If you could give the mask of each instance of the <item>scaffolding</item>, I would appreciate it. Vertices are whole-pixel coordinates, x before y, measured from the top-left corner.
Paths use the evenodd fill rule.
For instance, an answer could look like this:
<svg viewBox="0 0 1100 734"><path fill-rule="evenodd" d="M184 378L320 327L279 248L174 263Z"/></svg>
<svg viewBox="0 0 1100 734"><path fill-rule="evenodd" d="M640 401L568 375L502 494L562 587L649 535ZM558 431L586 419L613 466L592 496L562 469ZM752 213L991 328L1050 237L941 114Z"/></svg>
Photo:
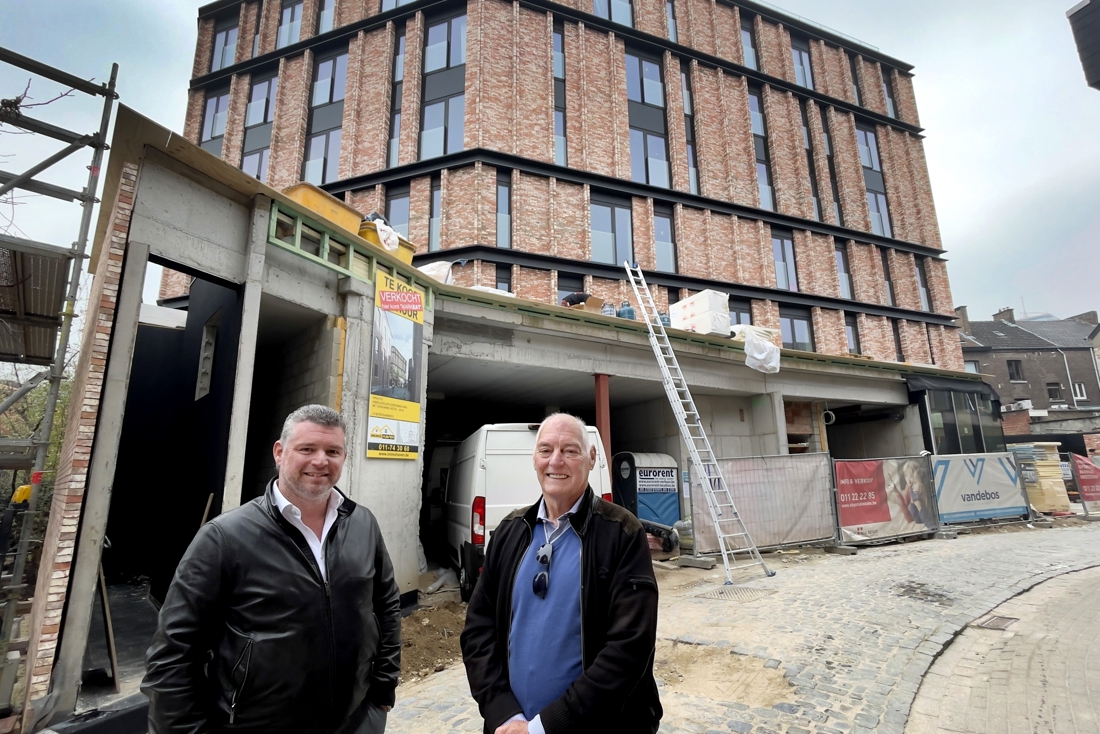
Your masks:
<svg viewBox="0 0 1100 734"><path fill-rule="evenodd" d="M0 101L0 123L66 143L65 147L19 174L0 170L0 198L17 188L68 202L79 202L83 209L77 237L69 248L0 234L0 363L38 365L47 368L22 385L0 404L1 415L43 381L49 380L42 421L30 438L0 438L0 469L31 471L30 494L23 502L11 502L0 523L0 551L6 555L15 516L20 515L19 539L11 575L0 580L4 608L0 632L0 711L12 712L11 691L25 650L11 643L12 628L27 590L23 579L51 437L53 418L63 377L83 261L86 251L104 151L114 102L118 65L113 63L108 82L96 84L0 46L0 61L90 96L104 98L99 130L88 134L71 131L22 113L19 98ZM55 164L88 147L92 151L86 186L80 190L62 187L34 178ZM28 660L26 678L30 678L30 664Z"/></svg>

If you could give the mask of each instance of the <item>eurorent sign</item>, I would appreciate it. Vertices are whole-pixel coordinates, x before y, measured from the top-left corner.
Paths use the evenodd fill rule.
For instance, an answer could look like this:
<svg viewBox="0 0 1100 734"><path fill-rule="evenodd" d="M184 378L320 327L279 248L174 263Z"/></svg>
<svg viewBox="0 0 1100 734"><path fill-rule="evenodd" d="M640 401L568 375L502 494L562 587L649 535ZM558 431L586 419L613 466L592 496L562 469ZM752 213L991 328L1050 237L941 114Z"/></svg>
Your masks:
<svg viewBox="0 0 1100 734"><path fill-rule="evenodd" d="M937 501L941 522L952 523L1024 515L1028 513L1026 495L1022 486L1015 458L1011 453L988 453L984 454L942 455L934 457L933 464Z"/></svg>

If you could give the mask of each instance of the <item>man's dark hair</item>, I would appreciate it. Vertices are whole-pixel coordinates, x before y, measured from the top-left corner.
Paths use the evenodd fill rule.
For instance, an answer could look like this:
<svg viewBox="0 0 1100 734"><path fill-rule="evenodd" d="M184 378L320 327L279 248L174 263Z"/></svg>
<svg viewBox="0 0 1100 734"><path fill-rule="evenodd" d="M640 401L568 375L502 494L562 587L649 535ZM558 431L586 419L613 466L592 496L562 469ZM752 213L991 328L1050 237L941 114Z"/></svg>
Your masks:
<svg viewBox="0 0 1100 734"><path fill-rule="evenodd" d="M346 443L347 428L342 415L337 411L327 406L318 404L311 404L299 408L288 415L284 422L279 440L285 446L288 442L295 426L303 422L308 422L327 427L339 427L344 434Z"/></svg>

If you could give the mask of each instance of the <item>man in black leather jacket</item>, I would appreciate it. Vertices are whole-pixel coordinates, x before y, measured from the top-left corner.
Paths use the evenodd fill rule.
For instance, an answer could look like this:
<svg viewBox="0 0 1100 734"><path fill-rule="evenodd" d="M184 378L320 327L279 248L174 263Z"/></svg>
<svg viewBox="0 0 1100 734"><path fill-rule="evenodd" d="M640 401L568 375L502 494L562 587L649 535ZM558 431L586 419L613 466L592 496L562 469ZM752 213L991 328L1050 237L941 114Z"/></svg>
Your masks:
<svg viewBox="0 0 1100 734"><path fill-rule="evenodd" d="M374 515L336 490L346 453L345 425L337 411L313 404L290 414L273 449L279 473L262 496L211 521L199 531L180 563L160 613L158 629L147 655L147 673L141 688L150 699L149 728L150 734L196 734L221 731L311 734L375 734L385 730L385 713L394 704L400 657L400 601L393 569Z"/></svg>

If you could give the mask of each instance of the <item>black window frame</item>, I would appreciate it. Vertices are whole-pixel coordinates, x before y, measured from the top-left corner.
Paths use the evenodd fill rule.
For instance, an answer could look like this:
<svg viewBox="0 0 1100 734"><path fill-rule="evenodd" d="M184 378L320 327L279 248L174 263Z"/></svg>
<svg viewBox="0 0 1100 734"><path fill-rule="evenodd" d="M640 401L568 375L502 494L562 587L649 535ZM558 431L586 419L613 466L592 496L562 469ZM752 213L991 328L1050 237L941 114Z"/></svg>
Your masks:
<svg viewBox="0 0 1100 734"><path fill-rule="evenodd" d="M979 374L981 370L981 364L979 360L964 360L964 371L973 374ZM973 369L969 369L972 364Z"/></svg>
<svg viewBox="0 0 1100 734"><path fill-rule="evenodd" d="M918 292L921 304L921 310L928 312L932 312L932 303L927 274L926 263L926 258L922 256L917 255L913 257L918 285Z"/></svg>
<svg viewBox="0 0 1100 734"><path fill-rule="evenodd" d="M411 216L411 201L410 188L408 184L389 186L386 191L385 214L388 225L408 240L409 234L409 228ZM404 199L404 222L394 220L394 203Z"/></svg>
<svg viewBox="0 0 1100 734"><path fill-rule="evenodd" d="M833 200L833 210L838 226L844 226L844 218L839 193L838 180L836 172L834 151L832 145L829 125L826 110L817 106L816 110L821 123L830 181L830 188Z"/></svg>
<svg viewBox="0 0 1100 734"><path fill-rule="evenodd" d="M301 41L301 27L304 10L304 0L283 0L280 6L279 14L279 21L276 34L276 49L284 48ZM291 40L289 31L284 35L283 31L284 27L291 27L297 25L296 37ZM284 25L287 11L291 11L289 24ZM294 19L294 11L297 7L297 20Z"/></svg>
<svg viewBox="0 0 1100 734"><path fill-rule="evenodd" d="M752 314L751 301L738 299L734 298L730 298L728 302L728 309L731 325L743 324L744 325L752 325Z"/></svg>
<svg viewBox="0 0 1100 734"><path fill-rule="evenodd" d="M552 71L554 82L554 159L557 166L568 166L568 159L566 101L566 65L564 41L564 22L555 20L552 32Z"/></svg>
<svg viewBox="0 0 1100 734"><path fill-rule="evenodd" d="M336 0L318 0L317 11L317 22L316 35L321 35L333 30L336 26L335 20ZM330 6L328 9L329 14L328 27L325 27L325 21L326 3Z"/></svg>
<svg viewBox="0 0 1100 734"><path fill-rule="evenodd" d="M557 276L557 298L556 303L560 304L562 299L570 294L584 291L584 275L576 273L558 271ZM563 289L563 280L568 281L567 285Z"/></svg>
<svg viewBox="0 0 1100 734"><path fill-rule="evenodd" d="M667 115L668 94L665 85L663 61L659 58L628 47L623 55L626 69L630 158L631 162L631 180L668 189L673 185L668 142ZM658 99L652 99L651 87L647 85L647 72L651 73L655 67ZM632 79L637 95L632 96Z"/></svg>
<svg viewBox="0 0 1100 734"><path fill-rule="evenodd" d="M1064 403L1066 402L1062 394L1063 386L1058 382L1047 382L1045 386L1048 400L1052 403Z"/></svg>
<svg viewBox="0 0 1100 734"><path fill-rule="evenodd" d="M498 170L496 182L496 246L500 248L511 248L513 231L512 203L512 172L508 170ZM505 218L503 230L506 234L506 241L502 244L501 240L502 226L502 214ZM502 197L507 208L506 212L500 212Z"/></svg>
<svg viewBox="0 0 1100 734"><path fill-rule="evenodd" d="M891 77L892 68L884 64L880 64L881 74L883 82L883 90L886 107L886 115L893 119L898 119L896 99L893 85Z"/></svg>
<svg viewBox="0 0 1100 734"><path fill-rule="evenodd" d="M797 260L794 248L793 234L773 229L771 233L772 247L777 289L792 292L799 292L797 268ZM786 281L786 286L780 284L780 264L783 264L783 275Z"/></svg>
<svg viewBox="0 0 1100 734"><path fill-rule="evenodd" d="M838 282L841 297L850 300L854 300L854 291L851 273L850 261L846 243L834 241L834 250L838 276Z"/></svg>
<svg viewBox="0 0 1100 734"><path fill-rule="evenodd" d="M1006 364L1010 382L1026 383L1027 381L1024 375L1022 360L1006 360Z"/></svg>
<svg viewBox="0 0 1100 734"><path fill-rule="evenodd" d="M624 259L632 264L635 260L634 255L633 230L633 210L631 200L603 192L592 191L590 195L590 207L589 212L590 222L594 221L595 206L610 208L611 233L613 253L611 262L605 259L596 259L595 244L594 238L597 231L594 225L590 225L590 260L615 266L622 266L621 258L624 254L620 245L619 232L619 222L625 221L629 228L629 255ZM626 214L625 220L620 219L620 214L624 210Z"/></svg>
<svg viewBox="0 0 1100 734"><path fill-rule="evenodd" d="M239 39L239 9L235 8L236 12L215 21L214 33L212 41L211 56L209 67L210 73L222 70L236 63L236 50ZM226 62L225 55L227 51L232 55ZM219 63L219 47L221 51L221 63ZM219 44L219 39L224 37L223 43Z"/></svg>
<svg viewBox="0 0 1100 734"><path fill-rule="evenodd" d="M342 147L342 130L344 107L346 97L349 54L348 48L337 48L315 57L309 96L308 124L303 157L301 180L318 185L326 184L339 180L339 160ZM311 165L320 159L320 178L315 179ZM331 63L331 76L322 80L321 73ZM313 155L320 141L321 157ZM318 102L318 92L323 89L324 100Z"/></svg>
<svg viewBox="0 0 1100 734"><path fill-rule="evenodd" d="M863 107L862 94L860 90L857 72L857 65L856 54L847 54L851 76L851 81L854 103L858 106Z"/></svg>
<svg viewBox="0 0 1100 734"><path fill-rule="evenodd" d="M269 168L271 138L279 81L277 70L264 74L254 74L251 79L249 90L249 100L246 106L245 126L240 169L262 182L266 181ZM252 116L253 112L262 100L263 107L258 123ZM262 88L262 98L256 99L257 91Z"/></svg>
<svg viewBox="0 0 1100 734"><path fill-rule="evenodd" d="M658 272L678 273L678 251L676 241L676 231L674 209L670 205L655 204L653 212L655 268ZM664 242L657 239L657 218L667 219L670 241ZM671 261L671 269L661 266L661 245L666 245L671 249L667 256Z"/></svg>
<svg viewBox="0 0 1100 734"><path fill-rule="evenodd" d="M512 271L511 266L503 263L495 263L495 288L504 291L512 293Z"/></svg>
<svg viewBox="0 0 1100 734"><path fill-rule="evenodd" d="M886 296L887 296L887 305L892 306L897 306L896 295L889 260L889 248L879 248L884 280Z"/></svg>
<svg viewBox="0 0 1100 734"><path fill-rule="evenodd" d="M674 0L666 0L666 17L668 28L668 39L674 43L678 43L678 32L675 15Z"/></svg>
<svg viewBox="0 0 1100 734"><path fill-rule="evenodd" d="M391 168L399 165L400 155L400 137L402 118L404 67L407 56L407 31L405 23L398 23L395 32L394 48L392 70L392 89L391 110L387 150L387 167Z"/></svg>
<svg viewBox="0 0 1100 734"><path fill-rule="evenodd" d="M742 13L740 17L740 27L743 55L743 65L748 68L759 71L759 54L756 42L756 34L753 16Z"/></svg>
<svg viewBox="0 0 1100 734"><path fill-rule="evenodd" d="M442 250L441 239L442 198L441 183L441 177L438 173L430 178L428 252L436 252Z"/></svg>
<svg viewBox="0 0 1100 734"><path fill-rule="evenodd" d="M780 307L779 311L780 321L780 328L783 348L812 352L816 351L815 337L813 327L812 312L807 309ZM796 322L805 323L809 342L797 341L797 333ZM790 333L792 338L789 342L783 332L784 321L790 321ZM801 345L808 345L810 349L804 349Z"/></svg>
<svg viewBox="0 0 1100 734"><path fill-rule="evenodd" d="M685 67L687 61L681 60L681 86L684 110L686 143L685 150L687 160L689 179L689 192L698 196L700 192L699 172L696 148L693 97L689 73Z"/></svg>
<svg viewBox="0 0 1100 734"><path fill-rule="evenodd" d="M633 4L631 0L593 0L593 14L599 17L617 24L632 28L634 20ZM628 15L627 22L623 22L622 16L616 13L616 7L622 7L625 6Z"/></svg>
<svg viewBox="0 0 1100 734"><path fill-rule="evenodd" d="M814 219L819 222L823 220L814 154L813 143L805 99L799 99L800 117L802 126L803 140L807 161L807 165L810 184Z"/></svg>
<svg viewBox="0 0 1100 734"><path fill-rule="evenodd" d="M810 48L808 40L797 35L791 34L791 51L795 74L795 83L809 90L815 90L812 69L812 61ZM804 81L798 81L799 71L803 71Z"/></svg>
<svg viewBox="0 0 1100 734"><path fill-rule="evenodd" d="M755 113L759 116L760 124L760 132L756 130L755 125L751 125L754 145L758 191L760 199L760 208L775 212L775 198L768 146L768 127L764 107L762 90L755 86L749 86L750 121ZM767 196L767 203L764 194L766 190ZM765 181L760 181L762 174ZM753 110L754 102L757 108Z"/></svg>
<svg viewBox="0 0 1100 734"><path fill-rule="evenodd" d="M859 335L858 318L856 314L844 314L846 340L848 349L848 353L858 355L862 354L862 349Z"/></svg>
<svg viewBox="0 0 1100 734"><path fill-rule="evenodd" d="M877 131L866 125L856 124L857 140L864 177L868 207L873 232L881 236L893 238L892 219L889 212L889 207L877 141ZM879 215L876 226L876 214ZM864 150L868 151L865 158Z"/></svg>
<svg viewBox="0 0 1100 734"><path fill-rule="evenodd" d="M204 99L202 123L199 140L200 147L216 156L220 157L226 129L226 122L228 115L230 89L226 87L215 91L208 91ZM221 129L216 135L214 131L215 127L219 124L219 114Z"/></svg>
<svg viewBox="0 0 1100 734"><path fill-rule="evenodd" d="M423 88L421 103L418 160L422 161L464 150L465 112L465 68L467 61L468 16L463 7L463 11L435 17L425 23L424 44L422 52ZM429 41L432 30L445 25L445 65L428 70ZM441 146L436 151L434 138L426 137L429 109L442 104L442 133ZM456 21L461 21L461 60L456 60ZM432 151L425 148L430 141L433 146ZM456 114L455 104L462 105ZM460 129L456 132L456 123Z"/></svg>
<svg viewBox="0 0 1100 734"><path fill-rule="evenodd" d="M900 323L898 319L890 319L892 334L894 340L896 356L896 361L900 363L906 362L900 330Z"/></svg>

